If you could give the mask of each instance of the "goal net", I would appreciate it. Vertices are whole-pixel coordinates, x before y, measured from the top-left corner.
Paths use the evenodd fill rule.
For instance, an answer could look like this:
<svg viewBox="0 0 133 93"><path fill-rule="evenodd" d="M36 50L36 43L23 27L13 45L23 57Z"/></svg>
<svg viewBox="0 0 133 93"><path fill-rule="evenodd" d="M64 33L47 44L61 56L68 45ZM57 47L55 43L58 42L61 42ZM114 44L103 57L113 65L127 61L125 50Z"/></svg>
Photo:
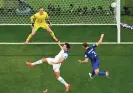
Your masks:
<svg viewBox="0 0 133 93"><path fill-rule="evenodd" d="M1 11L0 18L0 23L3 24L29 24L29 17L36 12L37 12L40 7L44 7L45 11L47 11L50 17L51 22L54 24L116 24L116 20L115 15L113 10L110 6L112 2L112 0L1 0L1 4L0 11Z"/></svg>

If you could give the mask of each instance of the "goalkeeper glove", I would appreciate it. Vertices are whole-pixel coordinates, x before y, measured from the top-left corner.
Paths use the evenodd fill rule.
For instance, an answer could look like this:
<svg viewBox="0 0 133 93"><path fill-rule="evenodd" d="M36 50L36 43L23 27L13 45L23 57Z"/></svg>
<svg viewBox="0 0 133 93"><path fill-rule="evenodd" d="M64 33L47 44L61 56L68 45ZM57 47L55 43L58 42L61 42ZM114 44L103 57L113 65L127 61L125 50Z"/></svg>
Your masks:
<svg viewBox="0 0 133 93"><path fill-rule="evenodd" d="M34 23L33 24L32 22L31 27L34 27Z"/></svg>
<svg viewBox="0 0 133 93"><path fill-rule="evenodd" d="M48 26L52 26L49 20L47 20L47 23L50 25Z"/></svg>
<svg viewBox="0 0 133 93"><path fill-rule="evenodd" d="M50 25L51 24L49 20L47 20L47 23Z"/></svg>

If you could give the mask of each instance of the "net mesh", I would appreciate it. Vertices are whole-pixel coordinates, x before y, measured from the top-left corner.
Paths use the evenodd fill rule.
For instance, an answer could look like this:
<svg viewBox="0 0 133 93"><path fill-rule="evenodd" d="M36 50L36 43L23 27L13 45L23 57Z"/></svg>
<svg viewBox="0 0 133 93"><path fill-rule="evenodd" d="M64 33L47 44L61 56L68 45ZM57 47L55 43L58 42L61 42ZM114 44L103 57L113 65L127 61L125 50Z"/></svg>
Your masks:
<svg viewBox="0 0 133 93"><path fill-rule="evenodd" d="M112 0L0 0L0 20L0 24L29 24L30 21L29 18L32 14L36 13L40 7L44 7L45 11L47 11L50 17L50 22L51 20L52 24L116 24L115 15L114 16L114 11L110 6L112 2Z"/></svg>

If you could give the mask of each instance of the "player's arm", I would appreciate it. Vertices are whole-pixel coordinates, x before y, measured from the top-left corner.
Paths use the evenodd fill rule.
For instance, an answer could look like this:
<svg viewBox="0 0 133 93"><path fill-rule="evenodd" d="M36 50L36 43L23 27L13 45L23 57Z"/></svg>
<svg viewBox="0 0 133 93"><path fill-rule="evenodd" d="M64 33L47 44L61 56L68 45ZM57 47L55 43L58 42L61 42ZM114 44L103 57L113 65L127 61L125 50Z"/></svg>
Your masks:
<svg viewBox="0 0 133 93"><path fill-rule="evenodd" d="M52 25L49 19L46 20L46 21L49 26L52 27Z"/></svg>
<svg viewBox="0 0 133 93"><path fill-rule="evenodd" d="M55 64L59 64L63 62L64 62L65 58L62 57L62 59L61 57L59 61L54 63Z"/></svg>
<svg viewBox="0 0 133 93"><path fill-rule="evenodd" d="M49 19L46 20L49 25L51 25L51 23Z"/></svg>
<svg viewBox="0 0 133 93"><path fill-rule="evenodd" d="M31 16L30 19L32 26L33 28L34 26L34 19L36 18L35 14Z"/></svg>
<svg viewBox="0 0 133 93"><path fill-rule="evenodd" d="M58 45L62 50L63 48L60 41L58 41Z"/></svg>
<svg viewBox="0 0 133 93"><path fill-rule="evenodd" d="M51 22L50 22L48 14L46 12L46 19L45 19L47 23L47 24L51 25Z"/></svg>
<svg viewBox="0 0 133 93"><path fill-rule="evenodd" d="M68 55L67 53L64 53L62 58L59 59L59 61L54 63L54 64L58 64L64 62L65 59L67 59Z"/></svg>
<svg viewBox="0 0 133 93"><path fill-rule="evenodd" d="M99 46L102 42L104 35L105 34L101 34L99 41L96 43L96 46Z"/></svg>
<svg viewBox="0 0 133 93"><path fill-rule="evenodd" d="M88 62L88 58L83 59L85 60L77 60L81 63L87 63Z"/></svg>

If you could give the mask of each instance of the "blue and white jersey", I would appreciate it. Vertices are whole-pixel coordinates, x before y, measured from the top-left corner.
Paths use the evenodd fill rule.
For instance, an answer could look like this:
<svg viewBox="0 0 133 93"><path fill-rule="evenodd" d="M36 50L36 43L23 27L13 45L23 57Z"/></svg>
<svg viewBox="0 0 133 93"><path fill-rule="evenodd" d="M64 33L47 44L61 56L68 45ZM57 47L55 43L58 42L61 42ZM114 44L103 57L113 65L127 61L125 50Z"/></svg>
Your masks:
<svg viewBox="0 0 133 93"><path fill-rule="evenodd" d="M55 57L56 60L58 60L62 58L67 59L68 57L68 51L64 51L63 48Z"/></svg>
<svg viewBox="0 0 133 93"><path fill-rule="evenodd" d="M99 60L98 56L96 52L96 49L95 48L97 47L95 43L94 45L90 46L85 52L85 58L89 58L89 60L90 58L92 65L94 61L95 63L98 59Z"/></svg>

